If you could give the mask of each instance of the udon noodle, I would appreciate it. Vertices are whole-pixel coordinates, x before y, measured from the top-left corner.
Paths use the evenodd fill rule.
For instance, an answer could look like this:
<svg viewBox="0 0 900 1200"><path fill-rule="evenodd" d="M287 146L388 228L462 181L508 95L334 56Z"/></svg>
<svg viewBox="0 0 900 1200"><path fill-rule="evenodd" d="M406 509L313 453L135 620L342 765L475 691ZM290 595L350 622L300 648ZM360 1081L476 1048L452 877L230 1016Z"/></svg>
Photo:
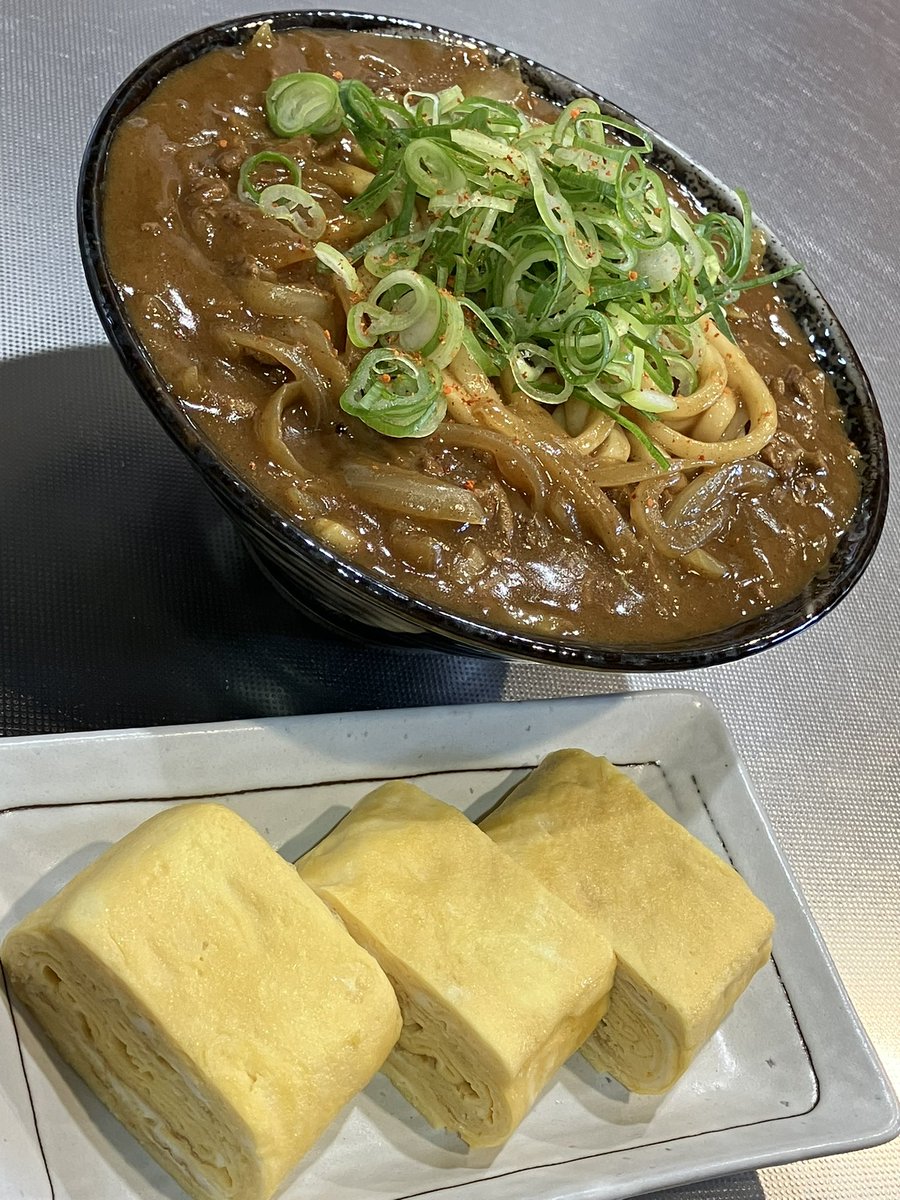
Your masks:
<svg viewBox="0 0 900 1200"><path fill-rule="evenodd" d="M214 51L164 81L118 136L108 171L106 233L111 260L141 333L184 403L237 466L295 519L337 551L418 594L473 615L541 631L625 641L664 640L730 623L798 591L828 557L857 500L854 458L830 394L778 298L777 279L754 294L744 290L761 269L763 241L735 218L704 220L694 200L666 179L666 198L630 182L645 167L631 129L613 122L604 131L609 152L633 155L616 174L616 202L647 244L626 271L606 217L575 203L569 225L562 182L613 170L595 144L543 134L569 123L594 135L602 120L578 100L560 114L530 94L511 71L490 66L479 52L375 35L271 34L265 28L245 51ZM495 186L497 211L475 191L471 172L453 207L434 178L456 187L450 132L427 162L424 135L415 144L425 180L414 195L400 174L375 202L392 142L366 145L379 114L449 130L445 106L470 104L475 96L502 115L475 119L470 143ZM262 99L309 72L324 80L300 130L275 133ZM366 126L341 91L345 109L328 110L329 80L347 80L350 64L381 108ZM477 232L447 269L434 247L468 221ZM517 230L514 203L540 210L547 230ZM687 285L688 315L665 316L676 276ZM659 250L656 225L671 206L679 234ZM566 247L575 282L557 280L548 259ZM719 256L708 276L692 257L696 245ZM524 115L506 143L498 131L512 108ZM536 178L530 146L536 136L548 172ZM529 320L555 287L544 325ZM511 295L510 317L490 299ZM511 166L498 163L496 146L508 146Z"/></svg>

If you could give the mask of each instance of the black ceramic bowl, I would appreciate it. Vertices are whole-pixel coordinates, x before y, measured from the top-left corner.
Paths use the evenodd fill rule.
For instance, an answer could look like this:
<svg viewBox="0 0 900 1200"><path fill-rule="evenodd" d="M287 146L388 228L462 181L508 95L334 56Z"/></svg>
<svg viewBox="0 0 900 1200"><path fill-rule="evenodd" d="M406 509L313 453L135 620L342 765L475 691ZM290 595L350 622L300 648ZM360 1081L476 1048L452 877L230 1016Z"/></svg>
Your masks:
<svg viewBox="0 0 900 1200"><path fill-rule="evenodd" d="M170 394L132 324L110 275L100 232L106 157L119 123L137 107L164 76L212 48L243 44L265 20L276 30L303 27L390 32L480 46L493 61L514 60L531 89L562 105L578 94L593 96L607 113L636 124L642 124L615 105L549 69L484 42L413 21L356 13L312 11L265 14L217 24L178 40L149 59L122 83L103 111L86 149L79 184L78 212L81 253L92 297L108 336L146 404L189 457L236 524L253 556L278 589L309 617L334 632L367 640L613 670L651 671L693 668L734 660L771 646L802 630L833 608L860 578L876 547L887 507L888 467L884 433L870 385L846 334L809 278L802 272L782 286L790 306L834 386L845 412L847 430L861 453L861 500L857 513L826 568L795 599L729 628L668 644L610 645L532 636L463 617L406 594L348 562L280 514L252 484L235 473ZM738 211L734 194L651 130L656 164L684 183L701 200L727 211ZM769 270L794 262L762 224L769 239Z"/></svg>

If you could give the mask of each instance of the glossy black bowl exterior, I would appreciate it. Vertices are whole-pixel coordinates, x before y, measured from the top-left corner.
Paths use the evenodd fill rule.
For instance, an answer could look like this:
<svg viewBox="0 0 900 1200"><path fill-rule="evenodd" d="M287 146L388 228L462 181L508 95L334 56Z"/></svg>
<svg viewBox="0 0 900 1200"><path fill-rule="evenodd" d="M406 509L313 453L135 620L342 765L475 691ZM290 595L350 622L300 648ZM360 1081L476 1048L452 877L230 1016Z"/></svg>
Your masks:
<svg viewBox="0 0 900 1200"><path fill-rule="evenodd" d="M123 82L103 110L86 149L79 182L78 217L81 254L92 297L108 336L141 396L178 445L184 450L237 525L251 553L281 593L320 625L346 636L417 647L486 654L619 671L658 671L700 667L738 659L777 643L807 627L835 606L861 577L877 545L887 508L888 462L883 428L871 388L850 341L808 276L803 272L781 286L793 313L806 333L843 406L847 429L861 454L861 501L855 517L826 567L797 598L723 630L667 644L599 644L527 634L472 620L408 595L343 559L277 511L257 489L234 472L171 394L143 345L110 274L102 241L102 203L107 154L119 123L139 105L163 77L212 48L244 44L265 20L276 30L307 28L381 32L478 45L495 61L515 61L530 87L559 104L579 95L593 96L607 113L639 125L637 119L601 97L541 65L484 42L413 21L359 13L312 11L257 15L211 26L181 39L154 55ZM655 147L654 162L687 185L697 197L727 211L738 211L734 194L649 128ZM769 240L768 263L772 270L793 261L762 224Z"/></svg>

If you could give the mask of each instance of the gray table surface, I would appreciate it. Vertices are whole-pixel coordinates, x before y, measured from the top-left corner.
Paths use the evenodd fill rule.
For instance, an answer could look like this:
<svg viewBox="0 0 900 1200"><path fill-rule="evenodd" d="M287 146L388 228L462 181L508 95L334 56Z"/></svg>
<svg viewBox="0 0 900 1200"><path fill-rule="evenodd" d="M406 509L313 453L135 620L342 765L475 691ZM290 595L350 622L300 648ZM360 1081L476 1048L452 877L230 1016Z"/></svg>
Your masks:
<svg viewBox="0 0 900 1200"><path fill-rule="evenodd" d="M900 7L888 0L692 3L687 0L593 0L589 3L498 0L392 0L391 13L441 23L534 56L623 104L723 179L749 188L755 206L822 288L860 353L882 407L894 462L900 462L900 327L897 323L900 162ZM876 560L854 592L836 611L804 635L751 660L691 674L641 677L605 676L523 665L504 667L496 688L507 699L680 685L704 691L722 710L857 1009L897 1088L900 1084L900 948L900 739L897 732L900 701L898 504L894 500ZM234 0L172 0L140 8L127 0L4 0L0 9L0 110L2 114L0 220L0 362L99 344L104 340L83 282L75 241L73 195L81 148L103 103L116 83L150 52L184 32L240 11ZM771 1169L679 1190L685 1198L895 1200L900 1194L900 1142L879 1148ZM414 664L384 700L397 705L418 702ZM7 465L15 459L16 445L0 446ZM16 571L15 561L0 559L3 572Z"/></svg>

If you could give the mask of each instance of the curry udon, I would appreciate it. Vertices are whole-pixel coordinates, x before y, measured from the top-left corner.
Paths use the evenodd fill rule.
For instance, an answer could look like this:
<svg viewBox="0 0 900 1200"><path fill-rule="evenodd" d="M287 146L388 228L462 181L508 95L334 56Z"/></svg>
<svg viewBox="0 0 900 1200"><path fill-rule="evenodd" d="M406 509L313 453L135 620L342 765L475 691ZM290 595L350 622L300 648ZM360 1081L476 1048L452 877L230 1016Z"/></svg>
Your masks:
<svg viewBox="0 0 900 1200"><path fill-rule="evenodd" d="M283 512L342 555L401 589L468 616L534 632L616 643L668 641L726 626L796 595L828 560L858 501L855 455L830 388L780 297L777 280L753 288L764 248L748 220L709 212L651 166L642 133L603 116L590 99L557 110L529 92L515 71L490 64L480 50L388 35L299 31L273 34L265 26L244 49L216 49L168 76L121 126L111 150L105 187L104 234L109 261L132 320L172 392L225 458Z"/></svg>

